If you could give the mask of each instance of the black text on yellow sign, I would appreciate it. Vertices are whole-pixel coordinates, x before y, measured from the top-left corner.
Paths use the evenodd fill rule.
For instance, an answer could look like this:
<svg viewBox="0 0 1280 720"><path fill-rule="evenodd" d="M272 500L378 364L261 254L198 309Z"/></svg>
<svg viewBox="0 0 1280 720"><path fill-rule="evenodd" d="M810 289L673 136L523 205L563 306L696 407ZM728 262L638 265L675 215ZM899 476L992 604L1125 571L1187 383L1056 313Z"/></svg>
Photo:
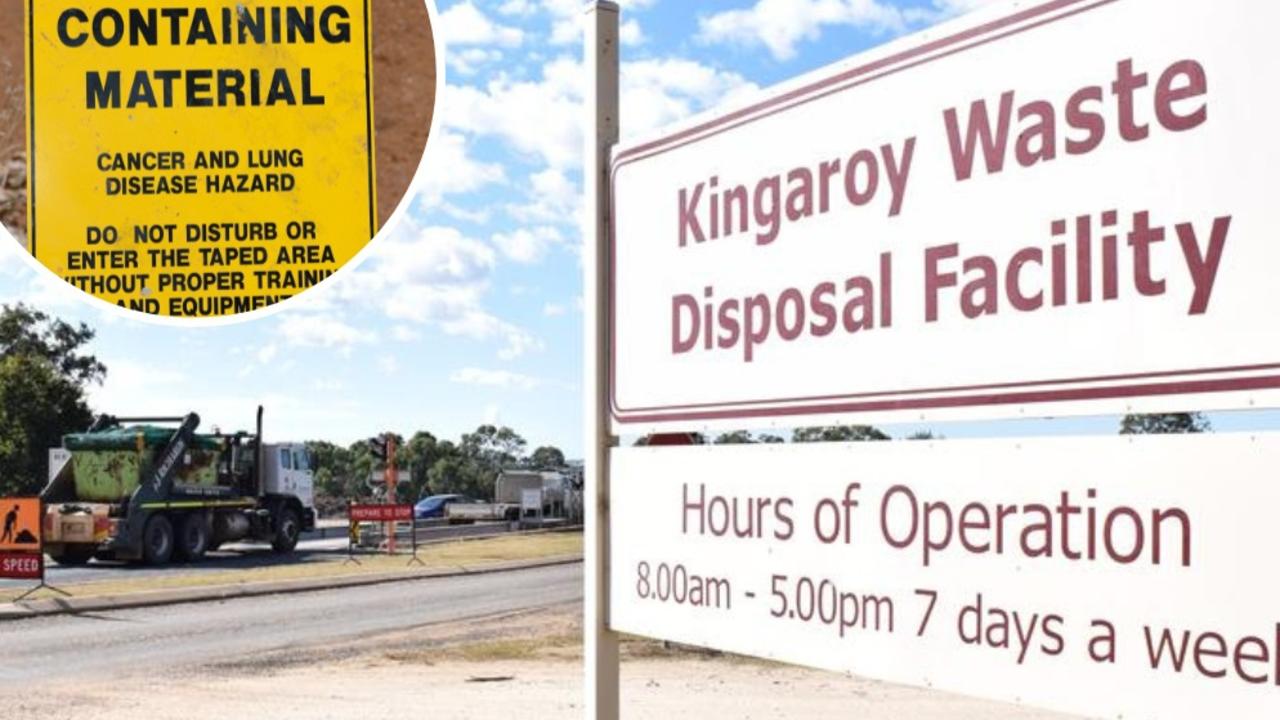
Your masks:
<svg viewBox="0 0 1280 720"><path fill-rule="evenodd" d="M215 317L253 311L278 303L323 281L356 255L377 231L369 0L285 3L223 0L195 2L155 0L28 0L29 242L34 256L69 284L123 308L170 317Z"/></svg>

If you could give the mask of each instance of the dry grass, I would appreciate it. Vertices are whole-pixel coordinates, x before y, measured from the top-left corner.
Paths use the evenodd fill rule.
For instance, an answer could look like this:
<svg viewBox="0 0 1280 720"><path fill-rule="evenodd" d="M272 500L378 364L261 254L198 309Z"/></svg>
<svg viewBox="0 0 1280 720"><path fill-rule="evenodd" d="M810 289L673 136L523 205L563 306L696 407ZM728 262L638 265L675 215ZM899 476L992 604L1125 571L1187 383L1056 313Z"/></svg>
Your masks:
<svg viewBox="0 0 1280 720"><path fill-rule="evenodd" d="M480 664L498 662L534 661L541 662L580 662L582 658L583 636L579 625L567 631L562 627L549 627L530 633L517 626L505 629L509 636L490 638L469 642L455 642L424 648L404 647L382 654L383 658L391 662L427 666L456 662ZM621 656L624 661L712 661L739 666L780 667L784 665L765 660L658 641L646 638L624 635L621 640Z"/></svg>
<svg viewBox="0 0 1280 720"><path fill-rule="evenodd" d="M393 662L420 665L433 665L446 662L487 663L494 662L545 660L575 660L581 657L581 633L551 635L540 637L508 638L455 645L432 649L412 650L401 650L384 653L384 658Z"/></svg>
<svg viewBox="0 0 1280 720"><path fill-rule="evenodd" d="M60 587L74 597L93 597L123 595L150 591L213 586L231 586L259 582L332 577L345 577L403 571L407 576L456 568L478 569L498 563L582 554L582 536L577 533L553 533L536 535L504 537L427 546L419 549L419 557L425 565L407 566L408 556L359 555L359 564L345 563L345 556L337 555L318 561L256 568L184 573L181 567L174 567L172 575L103 581ZM0 590L0 602L14 600L23 590ZM55 597L53 593L42 590L31 598ZM128 569L121 569L121 576L128 576Z"/></svg>

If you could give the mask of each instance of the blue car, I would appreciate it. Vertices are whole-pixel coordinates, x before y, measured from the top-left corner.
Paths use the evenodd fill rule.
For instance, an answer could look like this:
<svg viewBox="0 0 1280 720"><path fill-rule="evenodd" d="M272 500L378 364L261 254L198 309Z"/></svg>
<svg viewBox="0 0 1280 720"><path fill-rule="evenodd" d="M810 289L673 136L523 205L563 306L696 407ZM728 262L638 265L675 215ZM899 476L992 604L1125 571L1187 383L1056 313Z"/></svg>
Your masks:
<svg viewBox="0 0 1280 720"><path fill-rule="evenodd" d="M428 496L419 501L414 508L414 517L419 520L426 519L443 518L448 505L457 502L472 502L466 496L454 494Z"/></svg>

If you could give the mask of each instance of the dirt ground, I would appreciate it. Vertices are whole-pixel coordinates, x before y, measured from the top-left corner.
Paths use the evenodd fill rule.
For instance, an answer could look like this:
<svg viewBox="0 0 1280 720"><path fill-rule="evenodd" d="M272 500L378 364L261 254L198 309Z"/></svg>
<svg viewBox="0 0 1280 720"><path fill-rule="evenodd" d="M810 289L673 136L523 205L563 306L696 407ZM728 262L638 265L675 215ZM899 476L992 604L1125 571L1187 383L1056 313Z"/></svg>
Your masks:
<svg viewBox="0 0 1280 720"><path fill-rule="evenodd" d="M433 40L426 7L422 0L378 0L372 2L377 183L380 221L385 224L407 190L416 171L425 145L435 104L437 72ZM25 240L25 134L23 0L0 0L0 220L21 240Z"/></svg>
<svg viewBox="0 0 1280 720"><path fill-rule="evenodd" d="M160 685L145 677L85 685L26 688L19 697L0 696L0 703L17 711L12 717L75 720L91 717L103 720L190 720L195 708L202 719L269 717L278 720L445 718L462 720L575 719L583 717L579 609L575 607L496 617L470 623L417 629L403 634L365 639L356 644L271 654L199 669ZM656 642L632 640L624 647L623 688L624 717L630 720L774 719L845 718L864 720L1066 720L1064 716L833 674L779 666L757 661L666 649Z"/></svg>

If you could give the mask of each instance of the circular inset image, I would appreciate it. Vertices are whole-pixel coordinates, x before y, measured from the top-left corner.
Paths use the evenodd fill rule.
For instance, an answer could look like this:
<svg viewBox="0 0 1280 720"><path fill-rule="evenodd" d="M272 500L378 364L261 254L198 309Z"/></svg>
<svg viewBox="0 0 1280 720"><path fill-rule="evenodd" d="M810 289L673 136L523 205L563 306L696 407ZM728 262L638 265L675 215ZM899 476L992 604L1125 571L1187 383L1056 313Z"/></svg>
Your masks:
<svg viewBox="0 0 1280 720"><path fill-rule="evenodd" d="M207 321L258 315L323 282L356 258L401 207L421 160L434 115L439 57L431 0L318 0L312 3L259 0L0 0L0 220L38 263L75 288L117 308L159 318Z"/></svg>

